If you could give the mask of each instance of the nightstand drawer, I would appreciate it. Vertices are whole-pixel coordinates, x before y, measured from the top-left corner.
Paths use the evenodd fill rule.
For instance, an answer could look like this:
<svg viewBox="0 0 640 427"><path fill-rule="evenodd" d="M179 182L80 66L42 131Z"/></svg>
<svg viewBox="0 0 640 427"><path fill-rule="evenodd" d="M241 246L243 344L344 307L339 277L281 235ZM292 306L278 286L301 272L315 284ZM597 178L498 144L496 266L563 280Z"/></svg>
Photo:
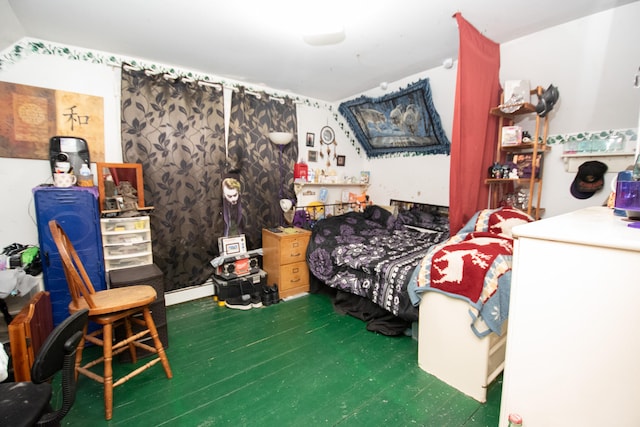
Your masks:
<svg viewBox="0 0 640 427"><path fill-rule="evenodd" d="M308 268L306 262L300 262L296 263L284 265L280 266L281 272L281 280L280 287L285 289L291 287L295 287L307 285L309 282L309 273Z"/></svg>
<svg viewBox="0 0 640 427"><path fill-rule="evenodd" d="M307 244L309 239L308 236L297 236L284 239L282 240L280 248L280 264L286 264L305 261Z"/></svg>

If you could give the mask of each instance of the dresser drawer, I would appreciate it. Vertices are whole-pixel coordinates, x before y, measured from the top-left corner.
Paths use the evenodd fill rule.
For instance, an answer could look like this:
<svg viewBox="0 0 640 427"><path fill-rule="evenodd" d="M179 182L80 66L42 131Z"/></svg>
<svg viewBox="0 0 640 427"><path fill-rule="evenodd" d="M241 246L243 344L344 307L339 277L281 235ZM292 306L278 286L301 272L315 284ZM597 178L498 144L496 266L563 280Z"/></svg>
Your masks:
<svg viewBox="0 0 640 427"><path fill-rule="evenodd" d="M103 245L116 245L126 243L140 243L146 241L150 241L150 231L142 231L144 232L121 233L103 234Z"/></svg>
<svg viewBox="0 0 640 427"><path fill-rule="evenodd" d="M291 264L283 265L280 267L281 271L281 288L295 287L308 284L309 280L309 273L308 268L306 262L298 262Z"/></svg>
<svg viewBox="0 0 640 427"><path fill-rule="evenodd" d="M109 259L114 257L118 258L119 257L130 256L145 255L152 252L152 247L150 241L146 242L134 243L126 243L106 245L104 247L104 253L105 259Z"/></svg>
<svg viewBox="0 0 640 427"><path fill-rule="evenodd" d="M309 236L296 236L294 237L289 237L282 240L280 247L280 264L297 263L295 262L305 261L307 244L309 239Z"/></svg>
<svg viewBox="0 0 640 427"><path fill-rule="evenodd" d="M280 266L280 275L279 286L280 296L283 298L300 293L307 292L309 291L309 272L306 261L294 263Z"/></svg>
<svg viewBox="0 0 640 427"><path fill-rule="evenodd" d="M129 257L113 258L114 259L105 258L105 266L107 270L111 270L124 268L135 267L145 265L149 265L153 263L153 258L151 253L146 254L142 254Z"/></svg>

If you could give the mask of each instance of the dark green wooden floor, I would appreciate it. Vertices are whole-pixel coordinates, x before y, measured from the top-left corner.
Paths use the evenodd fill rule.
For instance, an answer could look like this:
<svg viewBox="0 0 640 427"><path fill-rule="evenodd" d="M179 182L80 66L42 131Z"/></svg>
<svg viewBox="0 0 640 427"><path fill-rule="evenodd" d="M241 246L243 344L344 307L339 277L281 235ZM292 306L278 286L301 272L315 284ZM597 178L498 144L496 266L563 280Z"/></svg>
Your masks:
<svg viewBox="0 0 640 427"><path fill-rule="evenodd" d="M328 297L324 295L309 295L260 309L242 311L219 307L211 297L168 307L169 347L167 353L175 376L169 381L158 364L114 390L114 419L104 422L102 392L99 384L85 377L80 378L76 403L62 424L73 426L103 425L122 426L314 426L318 425L335 426L497 426L501 385L499 380L490 387L487 404L480 404L421 370L417 363L417 342L409 337L388 337L368 332L363 321L335 313ZM125 364L117 363L114 372L117 377Z"/></svg>

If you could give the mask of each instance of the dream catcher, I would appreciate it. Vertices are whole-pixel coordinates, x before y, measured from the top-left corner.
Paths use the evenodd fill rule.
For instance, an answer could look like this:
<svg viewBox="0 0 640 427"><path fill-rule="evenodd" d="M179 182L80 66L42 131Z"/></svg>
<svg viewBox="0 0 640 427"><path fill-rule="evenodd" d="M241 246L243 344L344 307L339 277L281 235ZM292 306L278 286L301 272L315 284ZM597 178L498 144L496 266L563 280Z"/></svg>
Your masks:
<svg viewBox="0 0 640 427"><path fill-rule="evenodd" d="M325 126L321 129L320 136L320 140L321 144L326 145L327 167L331 166L331 159L335 160L337 158L337 154L335 148L337 146L337 142L335 140L335 133L333 129L329 126ZM320 153L320 157L324 159L325 153L321 147Z"/></svg>

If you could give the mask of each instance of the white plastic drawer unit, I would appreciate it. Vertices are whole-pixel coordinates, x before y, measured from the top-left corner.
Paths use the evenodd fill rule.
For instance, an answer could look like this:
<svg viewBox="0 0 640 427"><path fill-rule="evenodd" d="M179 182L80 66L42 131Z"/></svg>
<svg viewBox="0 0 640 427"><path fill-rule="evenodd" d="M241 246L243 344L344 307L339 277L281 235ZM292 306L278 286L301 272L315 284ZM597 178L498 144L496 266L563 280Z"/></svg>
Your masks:
<svg viewBox="0 0 640 427"><path fill-rule="evenodd" d="M127 218L107 218L101 219L101 227L104 253L105 267L106 270L134 267L153 263L150 223L148 215L139 217Z"/></svg>

